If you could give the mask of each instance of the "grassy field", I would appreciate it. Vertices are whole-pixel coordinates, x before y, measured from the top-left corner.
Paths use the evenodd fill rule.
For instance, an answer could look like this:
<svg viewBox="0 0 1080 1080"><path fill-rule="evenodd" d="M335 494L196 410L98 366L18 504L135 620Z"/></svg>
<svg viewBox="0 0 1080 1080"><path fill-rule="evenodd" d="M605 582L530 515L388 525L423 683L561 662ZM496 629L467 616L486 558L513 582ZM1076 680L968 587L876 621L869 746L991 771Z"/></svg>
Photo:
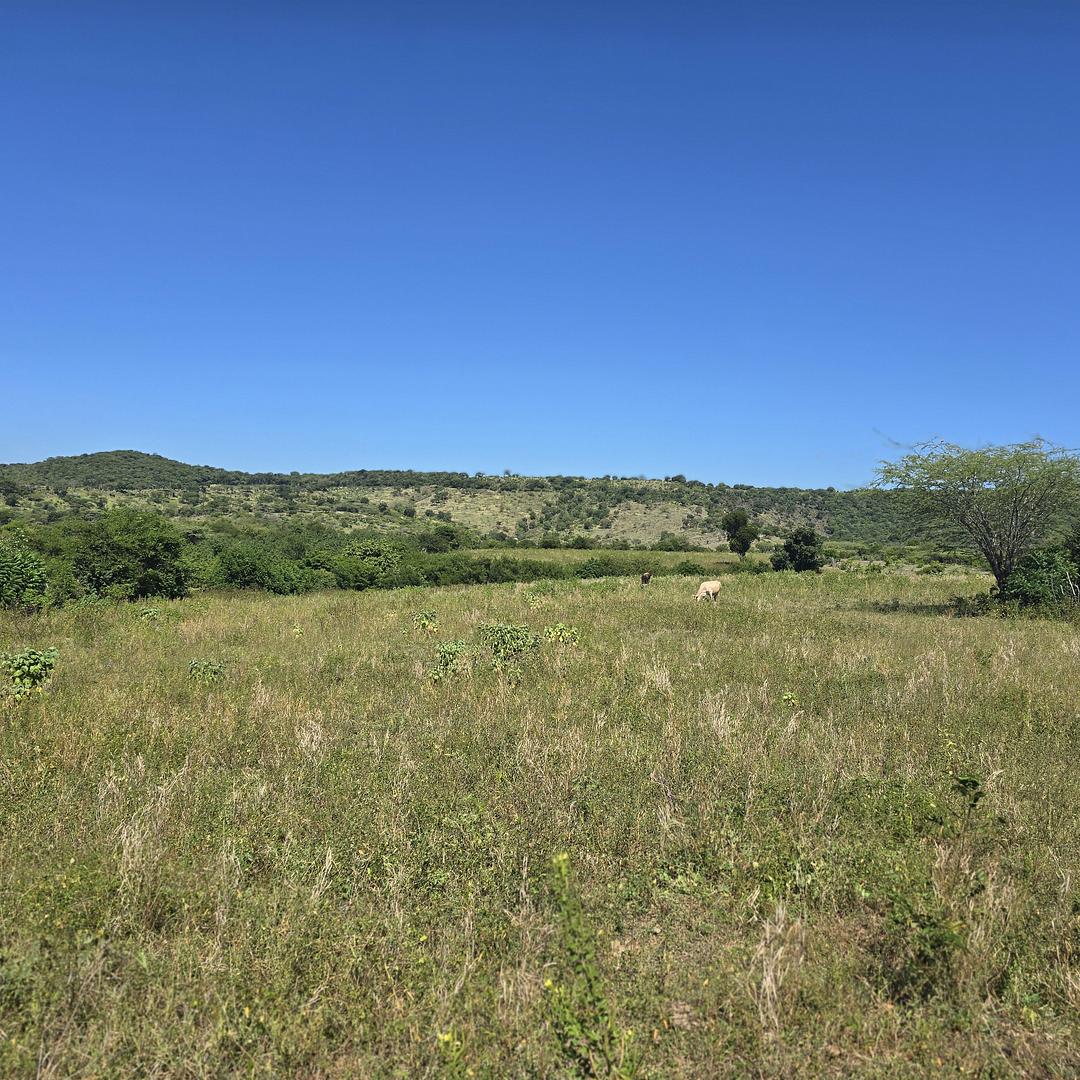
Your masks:
<svg viewBox="0 0 1080 1080"><path fill-rule="evenodd" d="M683 562L691 562L701 567L709 574L729 573L739 558L729 551L679 552L606 549L540 548L519 549L489 548L469 550L470 555L498 557L515 557L572 567L598 557L633 568L647 563L654 573L669 572ZM767 561L767 556L753 551L747 558L754 561Z"/></svg>
<svg viewBox="0 0 1080 1080"><path fill-rule="evenodd" d="M727 577L719 604L693 603L697 580L666 576L644 590L627 580L275 597L255 594L0 618L0 647L57 646L57 672L44 695L0 710L0 1073L12 1076L658 1076L1076 1076L1080 1071L1080 715L1077 629L1057 622L951 618L943 601L986 586L977 576L829 573ZM486 623L529 624L542 642L495 665Z"/></svg>

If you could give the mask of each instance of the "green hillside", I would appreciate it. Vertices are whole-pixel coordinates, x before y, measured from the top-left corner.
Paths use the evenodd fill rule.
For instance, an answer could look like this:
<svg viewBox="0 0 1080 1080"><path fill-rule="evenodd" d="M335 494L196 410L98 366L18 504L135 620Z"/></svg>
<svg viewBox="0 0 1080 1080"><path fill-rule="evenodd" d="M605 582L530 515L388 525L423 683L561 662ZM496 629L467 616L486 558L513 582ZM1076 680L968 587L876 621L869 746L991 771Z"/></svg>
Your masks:
<svg viewBox="0 0 1080 1080"><path fill-rule="evenodd" d="M457 521L487 536L541 542L545 536L586 534L601 542L656 543L667 535L696 545L713 546L722 540L719 521L728 509L743 508L759 520L766 532L780 532L796 524L810 523L833 539L872 542L907 542L923 538L901 494L867 489L846 491L706 483L678 476L661 480L634 478L538 477L396 470L359 470L329 474L248 473L186 463L136 451L115 451L54 458L37 463L0 465L0 497L10 513L45 522L64 515L120 505L154 508L173 518L248 517L269 521L297 515L341 527L409 528L410 522L432 517Z"/></svg>

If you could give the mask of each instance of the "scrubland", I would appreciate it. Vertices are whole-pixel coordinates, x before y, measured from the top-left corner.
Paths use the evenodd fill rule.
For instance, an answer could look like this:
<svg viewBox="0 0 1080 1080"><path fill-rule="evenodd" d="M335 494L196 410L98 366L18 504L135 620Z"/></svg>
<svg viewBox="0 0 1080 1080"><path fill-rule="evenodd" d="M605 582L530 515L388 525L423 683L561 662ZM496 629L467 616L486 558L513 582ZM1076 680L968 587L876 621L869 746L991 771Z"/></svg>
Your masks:
<svg viewBox="0 0 1080 1080"><path fill-rule="evenodd" d="M947 597L987 587L979 576L829 573L728 576L718 604L692 602L697 580L665 576L645 589L626 579L276 597L254 593L0 617L0 647L57 647L57 671L43 693L0 709L0 1073L13 1076L881 1076L1076 1076L1080 1070L1080 634L1064 622L951 617ZM516 654L493 651L486 624L529 625L540 641Z"/></svg>

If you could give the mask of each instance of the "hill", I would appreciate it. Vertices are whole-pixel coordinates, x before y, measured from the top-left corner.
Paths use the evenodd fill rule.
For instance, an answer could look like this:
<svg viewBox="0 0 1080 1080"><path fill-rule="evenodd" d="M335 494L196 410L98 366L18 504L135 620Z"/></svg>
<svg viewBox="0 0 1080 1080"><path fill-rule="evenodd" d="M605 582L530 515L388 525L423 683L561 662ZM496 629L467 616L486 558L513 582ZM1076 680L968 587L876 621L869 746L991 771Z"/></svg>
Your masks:
<svg viewBox="0 0 1080 1080"><path fill-rule="evenodd" d="M398 470L357 470L329 474L295 473L250 473L182 462L151 454L126 450L51 458L36 463L0 465L0 497L10 510L40 521L120 504L154 508L173 518L250 517L269 521L298 515L342 527L408 528L418 518L431 517L457 521L488 537L542 543L545 537L586 534L603 543L654 544L667 537L678 543L713 546L723 540L719 522L728 509L743 508L776 533L797 524L812 524L832 539L880 543L908 542L922 538L901 494L876 490L806 489L703 482L679 476L661 479L559 476L540 477Z"/></svg>

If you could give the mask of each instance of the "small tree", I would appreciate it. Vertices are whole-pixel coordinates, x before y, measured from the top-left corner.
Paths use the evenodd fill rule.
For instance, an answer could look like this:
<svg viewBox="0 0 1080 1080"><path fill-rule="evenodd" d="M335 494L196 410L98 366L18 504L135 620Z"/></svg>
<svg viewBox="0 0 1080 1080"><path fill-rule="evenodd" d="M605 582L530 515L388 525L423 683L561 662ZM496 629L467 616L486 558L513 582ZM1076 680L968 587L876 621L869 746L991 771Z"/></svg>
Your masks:
<svg viewBox="0 0 1080 1080"><path fill-rule="evenodd" d="M742 510L732 510L725 514L721 521L721 527L727 536L730 550L738 555L740 559L744 558L755 540L760 536L760 528L751 522L746 512Z"/></svg>
<svg viewBox="0 0 1080 1080"><path fill-rule="evenodd" d="M928 517L959 528L968 535L987 562L1003 595L1012 571L1080 488L1080 463L1074 455L1037 438L1028 442L971 450L940 441L925 444L896 463L883 463L879 468L879 483L912 493L919 510Z"/></svg>
<svg viewBox="0 0 1080 1080"><path fill-rule="evenodd" d="M774 569L779 571L789 569L801 572L808 571L819 571L824 564L823 539L812 527L800 526L793 530L780 551L773 555L772 562Z"/></svg>

